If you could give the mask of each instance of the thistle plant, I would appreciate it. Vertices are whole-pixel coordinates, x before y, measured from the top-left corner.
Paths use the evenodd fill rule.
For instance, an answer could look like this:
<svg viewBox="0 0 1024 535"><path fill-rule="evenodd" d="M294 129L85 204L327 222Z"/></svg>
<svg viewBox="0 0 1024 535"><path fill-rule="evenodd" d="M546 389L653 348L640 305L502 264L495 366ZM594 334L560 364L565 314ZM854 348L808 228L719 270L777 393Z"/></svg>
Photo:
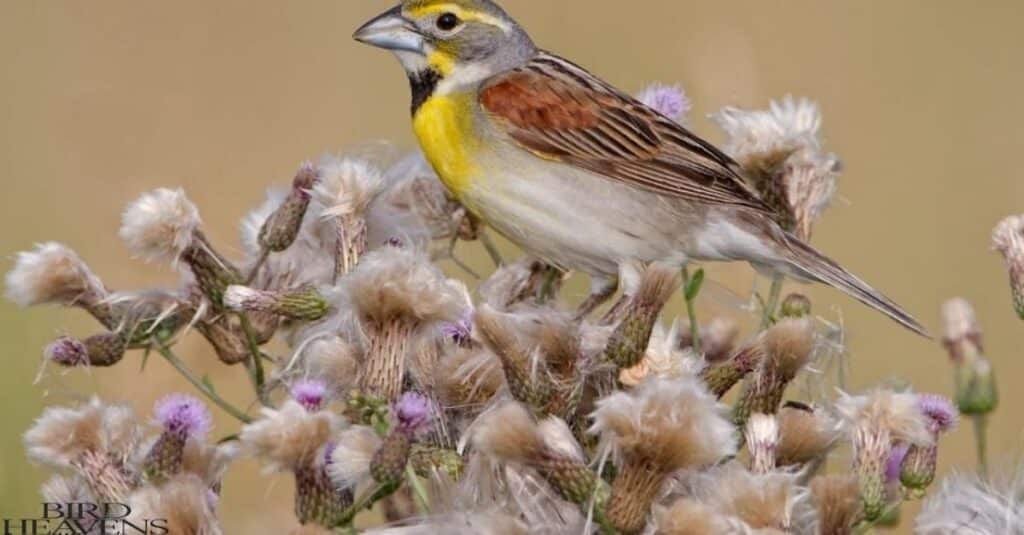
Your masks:
<svg viewBox="0 0 1024 535"><path fill-rule="evenodd" d="M181 189L165 188L143 194L123 212L120 235L135 256L176 267L181 281L171 288L113 289L68 246L49 242L15 255L4 295L21 306L54 305L83 310L99 327L42 341L43 382L56 370L81 374L162 359L191 384L193 392L167 394L157 403L150 428L140 423L131 407L94 398L77 405L48 408L23 436L29 459L54 473L40 490L47 501L93 504L127 502L139 518L167 518L172 533L221 534L220 495L238 490L224 486L224 473L242 456L295 481L293 535L344 533L642 534L797 533L829 535L859 534L894 518L902 502L923 499L924 511L913 523L921 533L949 533L966 524L982 532L1020 532L1020 481L987 477L987 419L999 404L994 376L972 308L961 298L944 306L944 346L955 368L951 399L884 386L839 393L824 372L837 337L806 295L783 295L780 276L755 319L744 310L704 310L701 295L715 272L694 266L682 270L657 264L622 265L618 302L598 312L599 302L574 303L565 283L574 275L534 257L503 260L470 210L451 197L418 152L385 164L382 159L342 154L301 166L285 187L275 189L241 221L241 246L213 243L203 228L198 208ZM724 110L715 117L729 135L728 149L786 228L807 240L835 192L839 158L823 150L820 110L808 100L784 99L764 111ZM981 475L953 475L940 483L944 435L955 432L958 413L974 424ZM684 123L691 104L679 87L657 84L637 96L668 119ZM995 246L1006 258L1016 299L1023 255L1019 221L1012 217L995 232ZM230 399L209 379L217 365L248 377L252 392ZM493 271L479 274L455 256L461 240L481 249L496 261ZM193 337L207 343L218 358L205 362L182 358L183 341ZM213 437L212 410L231 418ZM392 527L372 528L377 506ZM681 290L685 309L671 299Z"/></svg>

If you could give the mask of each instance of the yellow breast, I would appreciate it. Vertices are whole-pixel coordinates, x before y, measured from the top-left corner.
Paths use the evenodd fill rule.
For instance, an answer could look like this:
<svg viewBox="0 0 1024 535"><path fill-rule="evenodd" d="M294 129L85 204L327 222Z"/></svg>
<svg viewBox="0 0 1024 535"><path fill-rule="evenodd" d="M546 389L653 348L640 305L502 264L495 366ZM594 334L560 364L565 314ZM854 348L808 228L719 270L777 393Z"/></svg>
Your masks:
<svg viewBox="0 0 1024 535"><path fill-rule="evenodd" d="M476 172L473 156L478 146L478 140L473 131L473 97L469 94L451 94L449 95L436 95L428 99L416 112L413 119L414 131L427 159L438 174L441 180L456 198L461 198L471 185Z"/></svg>

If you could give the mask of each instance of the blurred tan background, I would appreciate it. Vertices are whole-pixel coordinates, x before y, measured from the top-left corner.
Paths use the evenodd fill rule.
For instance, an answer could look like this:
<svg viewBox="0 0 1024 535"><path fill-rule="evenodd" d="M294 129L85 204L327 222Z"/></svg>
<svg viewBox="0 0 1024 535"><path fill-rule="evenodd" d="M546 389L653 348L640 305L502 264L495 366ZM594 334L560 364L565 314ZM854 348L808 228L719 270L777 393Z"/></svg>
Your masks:
<svg viewBox="0 0 1024 535"><path fill-rule="evenodd" d="M840 201L819 226L815 243L896 298L938 332L938 309L945 299L962 294L976 304L1004 397L992 426L992 457L1011 461L1022 446L1024 390L1015 385L1023 371L1024 325L1012 315L1002 260L989 250L989 230L1000 217L1024 210L1024 180L1019 162L1024 143L1023 5L1017 0L970 2L923 0L791 1L565 0L509 0L506 4L542 45L572 58L625 89L635 91L650 81L681 82L695 103L692 125L714 141L722 138L704 117L724 105L759 106L788 93L815 98L824 110L827 145L846 161ZM10 255L43 240L60 240L72 246L116 289L175 282L172 272L132 260L116 236L120 209L141 193L158 186L183 186L202 211L208 233L228 253L237 251L236 222L271 183L287 181L299 161L383 138L411 148L406 81L393 58L352 42L352 29L389 5L385 1L119 0L0 0L0 251L2 272L10 268ZM154 358L143 376L135 355L115 369L49 375L35 387L41 348L62 331L86 335L95 327L79 314L53 309L17 310L6 302L0 305L0 337L4 367L0 377L0 517L34 515L42 471L25 462L19 436L46 404L61 403L98 391L108 398L132 401L143 415L161 393L190 388ZM894 378L910 379L919 390L949 393L951 373L943 350L825 288L808 289L821 312L848 324L855 388ZM229 473L222 509L229 533L279 533L291 526L291 482L285 477L258 478L255 465L243 462ZM970 428L965 424L941 448L942 469L974 462ZM746 297L754 278L745 266L712 266L710 276L720 284ZM245 388L242 372L214 367L208 355L195 351L189 361L210 373L221 389ZM233 433L235 425L218 414L219 434Z"/></svg>

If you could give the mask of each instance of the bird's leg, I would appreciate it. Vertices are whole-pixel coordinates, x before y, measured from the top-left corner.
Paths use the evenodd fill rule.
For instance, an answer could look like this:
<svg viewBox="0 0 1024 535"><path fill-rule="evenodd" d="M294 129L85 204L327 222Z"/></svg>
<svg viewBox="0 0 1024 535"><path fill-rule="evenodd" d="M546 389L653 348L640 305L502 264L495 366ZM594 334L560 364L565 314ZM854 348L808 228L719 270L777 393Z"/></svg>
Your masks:
<svg viewBox="0 0 1024 535"><path fill-rule="evenodd" d="M605 280L596 278L592 280L591 293L583 303L577 308L576 317L577 321L584 319L597 308L606 302L614 295L618 288L618 279Z"/></svg>

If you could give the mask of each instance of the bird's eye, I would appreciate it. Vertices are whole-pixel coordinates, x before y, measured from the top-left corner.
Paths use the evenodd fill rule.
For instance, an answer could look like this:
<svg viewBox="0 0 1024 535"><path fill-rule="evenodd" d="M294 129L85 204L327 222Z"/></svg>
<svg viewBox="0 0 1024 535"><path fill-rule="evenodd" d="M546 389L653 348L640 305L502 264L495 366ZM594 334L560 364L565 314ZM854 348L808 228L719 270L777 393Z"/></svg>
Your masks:
<svg viewBox="0 0 1024 535"><path fill-rule="evenodd" d="M450 31L457 27L461 21L454 13L444 13L437 19L436 24L437 28L443 31Z"/></svg>

